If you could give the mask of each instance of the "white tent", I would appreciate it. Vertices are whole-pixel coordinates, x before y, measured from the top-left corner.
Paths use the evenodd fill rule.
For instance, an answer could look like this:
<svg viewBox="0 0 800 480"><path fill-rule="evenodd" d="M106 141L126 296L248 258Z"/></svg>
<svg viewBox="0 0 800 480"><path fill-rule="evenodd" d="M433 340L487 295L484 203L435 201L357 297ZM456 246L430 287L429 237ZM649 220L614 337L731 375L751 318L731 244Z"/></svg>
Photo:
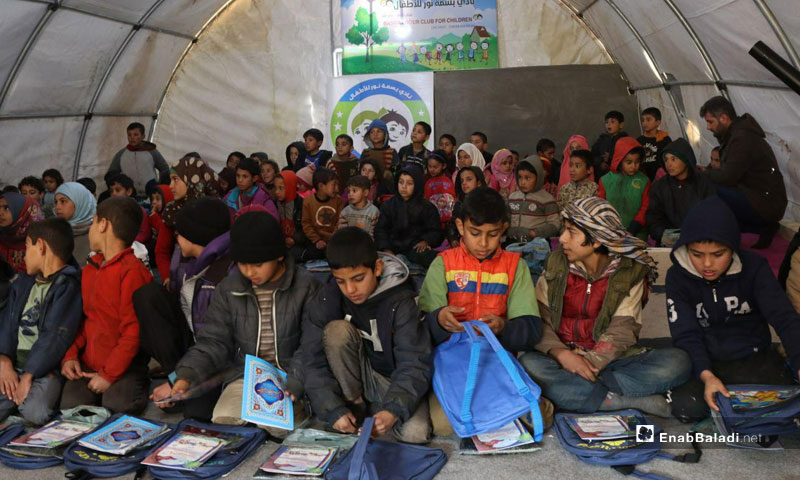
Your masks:
<svg viewBox="0 0 800 480"><path fill-rule="evenodd" d="M193 149L220 166L229 150L264 151L282 160L285 146L311 125L322 127L327 121L327 82L335 73L335 51L340 45L339 1L317 0L1 0L0 15L0 180L7 183L54 166L70 177L102 177L114 153L125 144L125 125L140 120L169 162ZM746 53L760 39L796 66L800 66L800 11L796 0L498 0L501 67L568 64L618 63L641 105L661 107L667 129L690 140L701 160L707 158L714 141L697 112L707 98L722 93L730 98L739 112L751 112L764 127L784 173L790 199L789 218L800 220L800 165L792 161L800 147L800 99Z"/></svg>

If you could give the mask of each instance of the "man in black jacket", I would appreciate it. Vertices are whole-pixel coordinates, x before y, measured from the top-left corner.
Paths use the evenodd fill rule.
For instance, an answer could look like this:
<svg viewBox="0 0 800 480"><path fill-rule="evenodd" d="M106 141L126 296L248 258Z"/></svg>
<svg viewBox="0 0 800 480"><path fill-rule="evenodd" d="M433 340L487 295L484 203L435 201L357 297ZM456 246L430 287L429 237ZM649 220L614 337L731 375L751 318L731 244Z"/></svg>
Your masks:
<svg viewBox="0 0 800 480"><path fill-rule="evenodd" d="M706 121L708 130L718 139L721 148L720 169L705 169L705 174L716 186L717 194L732 209L743 232L760 233L760 238L751 248L768 248L774 236L779 229L779 222L783 217L788 203L786 190L782 175L772 149L766 141L764 132L756 120L748 114L737 116L733 105L721 95L710 99L701 107L700 114Z"/></svg>
<svg viewBox="0 0 800 480"><path fill-rule="evenodd" d="M426 443L430 440L431 429L428 405L426 398L432 375L431 339L420 321L421 316L414 299L415 293L409 281L409 272L404 263L392 255L378 252L372 238L359 227L345 227L333 235L327 247L327 257L334 279L321 290L304 317L301 346L305 390L317 416L340 432L355 433L362 418L369 413L375 417L374 435L379 436L391 431L399 441L411 443Z"/></svg>

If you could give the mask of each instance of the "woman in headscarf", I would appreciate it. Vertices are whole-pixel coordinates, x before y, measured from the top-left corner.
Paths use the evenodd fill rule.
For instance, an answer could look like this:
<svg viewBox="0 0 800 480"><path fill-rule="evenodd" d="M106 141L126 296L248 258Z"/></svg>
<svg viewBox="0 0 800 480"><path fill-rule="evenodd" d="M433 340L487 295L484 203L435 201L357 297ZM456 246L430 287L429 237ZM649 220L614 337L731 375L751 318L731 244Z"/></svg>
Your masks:
<svg viewBox="0 0 800 480"><path fill-rule="evenodd" d="M44 216L38 201L33 198L17 193L5 193L0 196L0 257L13 267L16 272L25 272L25 252L26 246L25 241L27 229L32 223L42 220Z"/></svg>
<svg viewBox="0 0 800 480"><path fill-rule="evenodd" d="M637 345L647 294L657 275L656 264L646 251L646 244L627 232L616 210L606 201L597 197L588 197L568 204L562 212L565 228L559 239L562 250L551 253L547 260L545 270L536 287L536 295L543 324L542 337L534 352L526 353L520 360L528 372L542 388L543 394L559 408L586 413L632 408L657 416L670 417L671 408L664 395L666 391L687 381L692 366L688 356L683 350L672 348L647 350Z"/></svg>
<svg viewBox="0 0 800 480"><path fill-rule="evenodd" d="M76 182L67 182L60 185L55 193L55 212L57 216L63 218L69 222L72 228L74 240L73 256L80 268L84 266L91 251L88 235L96 210L97 203L93 194L81 184Z"/></svg>
<svg viewBox="0 0 800 480"><path fill-rule="evenodd" d="M569 168L570 166L570 156L573 151L582 150L590 150L588 142L584 136L580 135L573 135L568 140L563 153L558 185L559 188L565 184L570 182ZM594 171L590 177L592 181L595 181Z"/></svg>
<svg viewBox="0 0 800 480"><path fill-rule="evenodd" d="M220 189L217 174L196 153L192 152L183 157L170 168L170 187L174 200L165 206L162 216L162 224L158 233L155 254L157 268L163 282L167 286L170 275L170 267L173 255L175 242L175 226L178 212L190 201L200 197L209 196L220 197Z"/></svg>

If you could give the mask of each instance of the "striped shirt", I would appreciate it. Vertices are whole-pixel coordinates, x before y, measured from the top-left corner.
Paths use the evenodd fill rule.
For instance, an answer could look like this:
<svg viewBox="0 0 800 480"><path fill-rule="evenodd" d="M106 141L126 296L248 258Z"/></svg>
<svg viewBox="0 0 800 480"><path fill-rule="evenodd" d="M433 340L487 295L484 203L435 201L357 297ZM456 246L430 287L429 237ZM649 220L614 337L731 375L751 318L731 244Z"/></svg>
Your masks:
<svg viewBox="0 0 800 480"><path fill-rule="evenodd" d="M273 301L275 289L278 287L278 283L267 283L260 286L254 286L254 290L261 315L259 346L257 354L259 358L268 361L277 367L275 341L275 332L273 329L273 320L272 316L273 310Z"/></svg>

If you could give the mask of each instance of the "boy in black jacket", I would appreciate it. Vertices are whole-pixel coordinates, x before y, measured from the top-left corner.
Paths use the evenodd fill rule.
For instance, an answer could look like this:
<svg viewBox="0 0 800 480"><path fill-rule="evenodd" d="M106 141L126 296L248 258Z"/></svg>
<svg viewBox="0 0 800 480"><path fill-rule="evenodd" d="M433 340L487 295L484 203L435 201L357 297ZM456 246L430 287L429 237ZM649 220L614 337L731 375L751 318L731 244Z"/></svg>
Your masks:
<svg viewBox="0 0 800 480"><path fill-rule="evenodd" d="M80 271L67 263L71 258L74 245L71 227L64 219L51 218L29 226L26 241L26 274L21 274L11 285L7 304L0 320L0 420L16 410L29 422L40 425L46 423L55 412L62 389L62 379L58 373L61 358L73 342L83 318Z"/></svg>
<svg viewBox="0 0 800 480"><path fill-rule="evenodd" d="M764 258L752 252L740 250L740 233L736 217L719 197L709 197L689 211L681 229L681 235L672 252L673 266L669 269L666 280L667 314L674 345L686 351L691 358L695 377L686 384L672 391L673 415L683 421L696 421L707 417L710 408L719 410L714 398L717 392L729 396L724 384L765 384L782 385L791 384L800 367L800 320ZM787 351L792 371L786 369L786 361L771 346L770 324L774 327Z"/></svg>
<svg viewBox="0 0 800 480"><path fill-rule="evenodd" d="M425 443L429 441L431 429L428 404L425 398L432 376L431 340L429 334L420 321L420 312L414 300L415 292L409 281L409 272L404 263L392 255L379 253L370 235L359 227L345 227L334 234L327 248L327 257L334 279L321 290L306 313L303 324L302 348L305 389L316 415L340 432L356 433L361 419L369 413L376 419L372 435L379 436L391 431L398 440L410 443Z"/></svg>
<svg viewBox="0 0 800 480"><path fill-rule="evenodd" d="M624 115L618 111L609 111L605 116L605 132L601 134L593 145L591 150L595 163L594 168L595 178L599 179L609 171L613 159L616 142L622 137L629 136L623 131L624 125Z"/></svg>

